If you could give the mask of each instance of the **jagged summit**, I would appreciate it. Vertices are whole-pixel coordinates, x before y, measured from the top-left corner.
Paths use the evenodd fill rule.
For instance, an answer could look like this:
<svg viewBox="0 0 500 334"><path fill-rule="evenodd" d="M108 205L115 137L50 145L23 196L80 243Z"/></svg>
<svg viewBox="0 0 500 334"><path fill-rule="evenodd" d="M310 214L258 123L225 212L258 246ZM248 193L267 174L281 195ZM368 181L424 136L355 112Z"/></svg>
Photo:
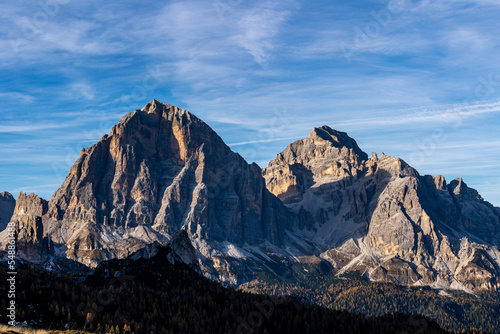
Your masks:
<svg viewBox="0 0 500 334"><path fill-rule="evenodd" d="M15 204L16 206L16 201L12 195L13 194L11 194L7 192L1 192L0 195L0 231L2 231L6 227L12 216L14 212Z"/></svg>
<svg viewBox="0 0 500 334"><path fill-rule="evenodd" d="M172 105L168 104L168 105L161 102L155 99L154 99L151 101L142 108L141 110L145 111L148 113L154 113L160 111L164 111L165 109L173 107Z"/></svg>
<svg viewBox="0 0 500 334"><path fill-rule="evenodd" d="M0 199L5 199L10 201L15 200L12 194L8 192L3 191L5 192L0 192Z"/></svg>
<svg viewBox="0 0 500 334"><path fill-rule="evenodd" d="M51 243L44 234L42 216L46 214L47 210L47 201L32 193L28 195L24 192L20 192L15 203L15 208L10 220L14 224L15 228L17 241L16 244L18 257L28 258L34 262L42 262L46 260L51 253ZM0 249L6 248L8 240L7 235L7 230L0 232Z"/></svg>
<svg viewBox="0 0 500 334"><path fill-rule="evenodd" d="M153 113L161 116L164 113L170 113L189 114L190 117L195 117L195 116L186 110L169 104L165 104L155 99L153 99L141 109L140 110L145 112L149 114ZM202 120L197 119L200 121Z"/></svg>
<svg viewBox="0 0 500 334"><path fill-rule="evenodd" d="M327 126L323 126L312 130L307 138L301 139L289 144L285 150L276 156L263 171L267 186L269 190L287 204L299 202L308 188L314 184L317 178L325 177L332 180L349 176L356 176L364 170L364 163L368 158L367 154L360 149L355 140L348 136L347 133L334 130Z"/></svg>
<svg viewBox="0 0 500 334"><path fill-rule="evenodd" d="M347 133L335 130L326 125L321 126L313 128L308 137L314 140L324 140L330 142L334 147L341 148L345 147L352 150L364 160L367 160L368 158L367 154L361 150L354 139L350 137Z"/></svg>

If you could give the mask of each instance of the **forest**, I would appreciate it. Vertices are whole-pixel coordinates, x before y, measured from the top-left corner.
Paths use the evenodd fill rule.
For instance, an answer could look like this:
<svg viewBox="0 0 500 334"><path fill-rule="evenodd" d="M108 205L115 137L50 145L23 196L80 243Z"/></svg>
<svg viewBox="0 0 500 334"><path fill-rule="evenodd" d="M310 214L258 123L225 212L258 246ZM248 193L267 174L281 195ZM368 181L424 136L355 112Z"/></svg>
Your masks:
<svg viewBox="0 0 500 334"><path fill-rule="evenodd" d="M275 268L276 273L279 269L279 275L270 275L269 271L260 273L258 279L244 286L244 290L256 293L279 295L294 296L308 302L335 310L345 310L364 314L371 317L396 312L401 312L409 314L420 314L435 320L442 328L458 332L472 328L476 328L493 333L500 333L500 293L493 291L484 291L473 295L457 290L439 291L426 287L406 287L384 282L370 282L364 279L361 272L352 272L339 277L327 268L319 266L296 263L290 268Z"/></svg>
<svg viewBox="0 0 500 334"><path fill-rule="evenodd" d="M24 264L20 265L18 271L16 310L19 321L27 321L31 327L50 329L74 329L97 333L147 333L312 333L447 333L434 321L422 316L395 313L372 317L313 305L297 297L268 296L234 290L202 277L191 268L180 262L173 264L166 259L169 251L167 246L150 259L128 260L112 260L101 264L91 276L76 278ZM3 266L0 270L0 280L6 280L6 270ZM7 299L2 298L2 309L6 308ZM475 329L466 333L482 333ZM2 284L2 296L6 287Z"/></svg>

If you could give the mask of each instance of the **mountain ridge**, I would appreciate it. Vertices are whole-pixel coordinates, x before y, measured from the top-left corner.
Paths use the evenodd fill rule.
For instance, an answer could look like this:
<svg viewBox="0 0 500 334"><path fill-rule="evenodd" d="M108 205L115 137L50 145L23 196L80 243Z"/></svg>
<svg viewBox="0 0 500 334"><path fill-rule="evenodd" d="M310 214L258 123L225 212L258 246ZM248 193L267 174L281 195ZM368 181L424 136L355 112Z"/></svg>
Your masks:
<svg viewBox="0 0 500 334"><path fill-rule="evenodd" d="M308 137L293 142L263 169L248 163L238 154L233 152L209 126L188 111L153 100L144 107L128 114L93 146L83 149L62 185L47 203L33 195L20 195L13 218L27 223L19 225L19 231L28 244L43 252L43 256L57 256L80 262L94 268L102 261L126 257L150 244L165 245L178 230L185 230L194 244L199 267L207 277L236 286L254 279L257 272L271 269L278 260L288 264L311 261L329 266L339 275L358 270L368 279L387 281L405 285L427 285L437 288L452 288L472 292L478 289L498 289L500 273L500 209L486 202L459 178L447 184L442 176L423 176L401 159L383 154L368 156L347 133L324 126L312 129ZM48 241L38 240L41 233Z"/></svg>
<svg viewBox="0 0 500 334"><path fill-rule="evenodd" d="M329 262L339 274L351 271L361 271L366 278L376 281L383 280L405 285L429 285L439 288L446 287L471 291L479 288L498 289L500 229L500 211L489 203L484 201L475 190L468 188L462 179L454 179L448 186L443 176L423 176L401 159L382 154L380 159L374 152L370 158L355 145L341 147L334 141L325 140L325 136L316 136L316 127L307 138L293 142L273 159L263 171L268 189L285 203L288 208L306 222L295 228L321 248L321 258ZM479 255L485 267L478 266L475 260Z"/></svg>

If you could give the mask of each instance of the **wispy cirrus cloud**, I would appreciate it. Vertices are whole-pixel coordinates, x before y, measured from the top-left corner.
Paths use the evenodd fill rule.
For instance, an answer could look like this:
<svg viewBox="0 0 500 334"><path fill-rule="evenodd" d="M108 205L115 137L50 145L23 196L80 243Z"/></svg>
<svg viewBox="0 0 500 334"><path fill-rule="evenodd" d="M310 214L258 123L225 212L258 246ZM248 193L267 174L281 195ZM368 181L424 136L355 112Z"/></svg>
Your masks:
<svg viewBox="0 0 500 334"><path fill-rule="evenodd" d="M95 97L95 91L93 87L88 83L82 82L74 82L69 85L69 89L66 93L68 98L74 99L83 98L87 100L93 100Z"/></svg>
<svg viewBox="0 0 500 334"><path fill-rule="evenodd" d="M0 92L0 99L14 102L29 103L34 101L34 97L33 96L17 92Z"/></svg>
<svg viewBox="0 0 500 334"><path fill-rule="evenodd" d="M31 132L50 129L55 129L64 128L65 126L64 124L57 123L35 124L25 124L5 123L0 126L0 133L22 133ZM66 126L72 126L77 124L70 125L66 124Z"/></svg>
<svg viewBox="0 0 500 334"><path fill-rule="evenodd" d="M441 131L445 134L419 164L426 174L469 172L470 184L484 185L487 173L495 174L495 147L488 144L500 123L497 104L500 99L500 65L494 56L500 52L500 44L495 34L498 29L499 2L492 0L405 1L406 7L387 16L390 1L366 1L361 4L342 1L203 1L135 2L111 3L57 1L60 5L47 12L42 1L29 0L24 2L5 2L0 5L0 15L4 23L0 28L0 98L3 102L0 117L0 139L5 148L2 175L23 170L28 174L43 174L40 185L58 183L46 180L63 178L76 153L109 131L122 115L145 104L153 98L188 109L214 127L223 139L246 158L264 165L286 146L287 142L307 136L313 126L327 125L348 132L367 150L386 151L409 158L434 131ZM31 186L18 178L0 176L0 183L6 190ZM22 154L42 159L37 170ZM467 156L472 149L475 153L471 159L453 160L453 156ZM477 148L468 147L465 138L473 139ZM55 169L42 155L58 161ZM475 177L472 172L479 163L482 169ZM343 47L353 55L348 62ZM46 197L51 192L40 188Z"/></svg>
<svg viewBox="0 0 500 334"><path fill-rule="evenodd" d="M282 25L291 13L285 9L275 5L280 3L278 2L268 3L263 7L253 9L241 16L238 22L238 32L236 36L232 37L233 40L244 48L252 55L256 62L262 65L268 61L269 55L275 47L275 38L281 33Z"/></svg>

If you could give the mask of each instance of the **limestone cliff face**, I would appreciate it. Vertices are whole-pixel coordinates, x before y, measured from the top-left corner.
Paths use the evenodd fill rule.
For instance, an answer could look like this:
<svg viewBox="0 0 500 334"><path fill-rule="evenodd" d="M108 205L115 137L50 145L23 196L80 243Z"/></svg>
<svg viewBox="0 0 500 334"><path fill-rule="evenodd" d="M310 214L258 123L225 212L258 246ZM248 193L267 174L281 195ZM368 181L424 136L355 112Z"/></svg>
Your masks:
<svg viewBox="0 0 500 334"><path fill-rule="evenodd" d="M48 208L48 202L45 200L32 193L28 195L24 192L20 192L18 196L13 214L12 219L13 220L20 218L24 216L35 216L40 217L44 216L47 212Z"/></svg>
<svg viewBox="0 0 500 334"><path fill-rule="evenodd" d="M42 221L42 216L47 213L48 204L45 200L40 198L34 194L27 195L21 192L18 196L13 214L10 221L15 225L16 235L16 242L17 256L23 258L28 259L33 262L44 262L52 252L52 247L48 238L44 236L44 229ZM0 234L1 239L0 248L5 250L7 238L7 229Z"/></svg>
<svg viewBox="0 0 500 334"><path fill-rule="evenodd" d="M13 214L16 203L16 201L12 195L13 194L11 194L7 192L1 192L0 195L0 231L3 231L9 222Z"/></svg>
<svg viewBox="0 0 500 334"><path fill-rule="evenodd" d="M322 258L330 262L339 273L350 271L360 271L373 280L383 280L408 285L420 284L458 288L468 290L500 288L500 260L498 249L500 242L500 211L482 199L475 190L468 188L460 178L447 184L443 177L421 176L401 159L382 154L380 158L374 153L370 159L360 150L355 141L345 134L325 126L313 129L308 138L294 142L275 158L263 172L268 189L282 200L299 218L294 231L320 249ZM297 241L292 240L298 249L302 249Z"/></svg>
<svg viewBox="0 0 500 334"><path fill-rule="evenodd" d="M266 241L278 245L283 243L284 229L290 214L280 201L267 190L259 167L254 164L250 165L240 156L232 151L209 126L185 110L153 100L141 110L136 110L123 117L115 127L96 144L82 151L63 184L55 193L50 201L48 210L49 228L48 233L52 239L68 257L94 265L99 261L115 257L124 257L149 243L157 241L163 244L178 230L185 229L203 256L211 257L220 242L255 245Z"/></svg>

